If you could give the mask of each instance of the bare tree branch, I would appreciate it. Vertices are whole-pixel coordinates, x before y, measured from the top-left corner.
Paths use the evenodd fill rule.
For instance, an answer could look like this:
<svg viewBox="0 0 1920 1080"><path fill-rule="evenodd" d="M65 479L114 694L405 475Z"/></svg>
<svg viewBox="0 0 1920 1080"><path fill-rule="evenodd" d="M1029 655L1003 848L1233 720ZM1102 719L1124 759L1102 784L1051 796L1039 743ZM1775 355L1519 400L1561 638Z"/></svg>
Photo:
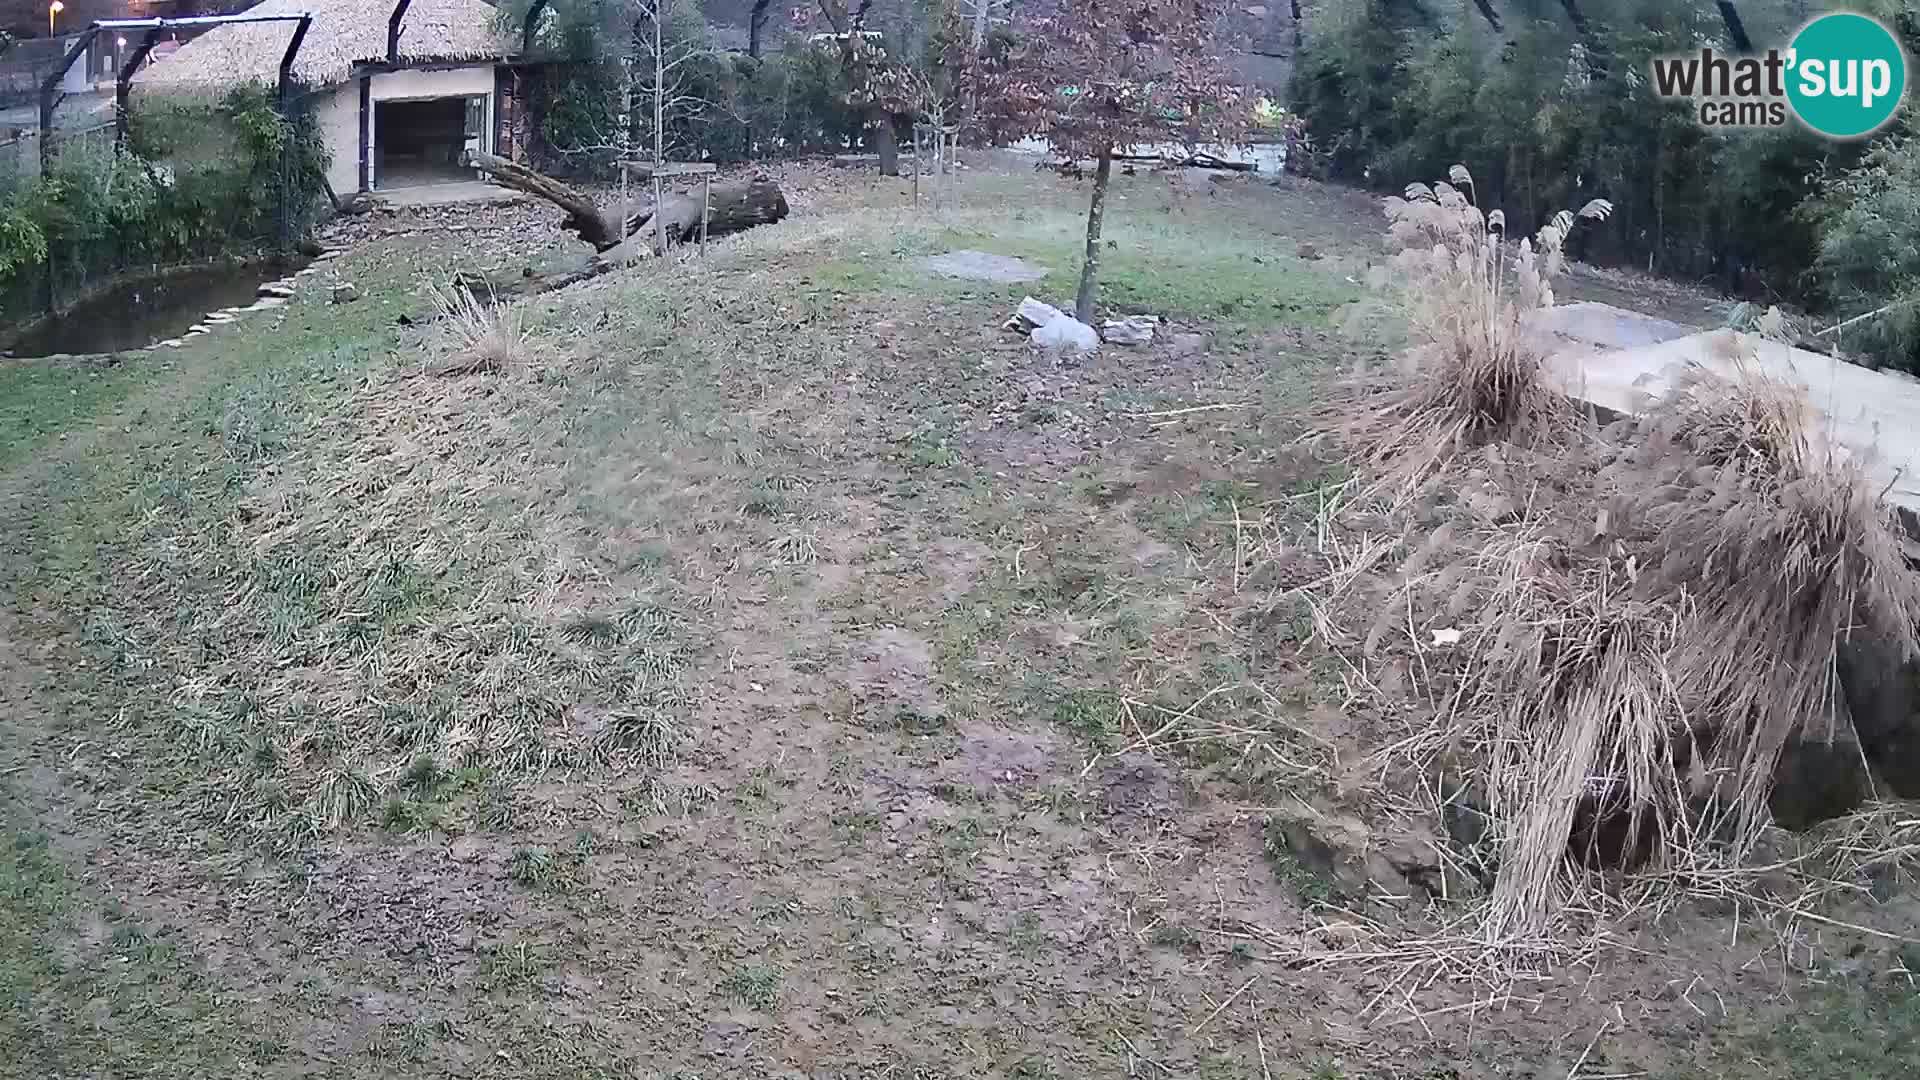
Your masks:
<svg viewBox="0 0 1920 1080"><path fill-rule="evenodd" d="M1721 15L1734 48L1743 53L1753 52L1753 47L1742 20L1732 0L1717 0L1717 7Z"/></svg>

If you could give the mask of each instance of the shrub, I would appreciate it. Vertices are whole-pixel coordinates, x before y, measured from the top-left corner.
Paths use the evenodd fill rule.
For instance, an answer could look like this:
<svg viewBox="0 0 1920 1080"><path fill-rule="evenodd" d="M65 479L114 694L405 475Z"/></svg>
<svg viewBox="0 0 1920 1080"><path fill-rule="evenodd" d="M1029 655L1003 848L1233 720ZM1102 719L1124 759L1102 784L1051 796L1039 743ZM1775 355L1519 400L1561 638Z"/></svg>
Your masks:
<svg viewBox="0 0 1920 1080"><path fill-rule="evenodd" d="M1547 383L1527 320L1535 310L1552 305L1551 281L1564 269L1563 243L1579 221L1604 221L1611 209L1604 201L1592 201L1577 214L1562 210L1532 241L1522 240L1510 256L1505 243L1505 216L1499 211L1485 213L1470 200L1474 180L1464 166L1454 165L1448 182L1409 185L1405 198L1386 199L1390 243L1400 249L1391 261L1405 301L1411 345L1406 356L1408 375L1383 392L1362 397L1341 427L1388 483L1408 495L1438 471L1455 453L1495 438L1532 439L1553 434L1570 412L1564 396Z"/></svg>
<svg viewBox="0 0 1920 1080"><path fill-rule="evenodd" d="M1709 750L1704 774L1721 778L1714 810L1743 842L1751 842L1765 823L1768 797L1782 750L1795 735L1826 742L1834 735L1838 651L1849 638L1877 641L1903 660L1920 654L1920 578L1907 568L1898 523L1860 461L1822 436L1804 387L1765 372L1731 333L1723 341L1733 374L1724 377L1697 369L1655 405L1641 425L1643 440L1618 478L1623 517L1652 537L1657 560L1649 563L1646 583L1691 600L1693 610L1669 660L1675 685L1686 695L1693 718L1714 718L1714 729L1695 733Z"/></svg>
<svg viewBox="0 0 1920 1080"><path fill-rule="evenodd" d="M437 375L463 375L501 372L523 365L530 355L524 308L510 302L501 302L494 298L482 299L460 284L445 285L429 280L423 284L422 290L437 312L449 355L433 369Z"/></svg>
<svg viewBox="0 0 1920 1080"><path fill-rule="evenodd" d="M1326 4L1295 70L1292 101L1308 122L1331 175L1393 191L1461 160L1474 170L1483 198L1504 207L1516 232L1536 231L1558 208L1602 196L1616 208L1608 224L1581 232L1577 255L1690 277L1716 277L1724 287L1799 292L1816 242L1811 224L1794 215L1823 169L1845 168L1861 151L1857 145L1828 142L1796 128L1712 134L1699 126L1686 104L1657 99L1645 74L1652 56L1695 50L1705 41L1726 51L1724 25L1711 5L1677 5L1649 0L1588 0L1589 41L1551 4L1532 10L1506 4L1505 28L1497 35L1468 4L1422 19L1416 6L1380 0ZM1745 10L1753 40L1783 39L1793 28L1784 10Z"/></svg>
<svg viewBox="0 0 1920 1080"><path fill-rule="evenodd" d="M1920 370L1920 142L1905 137L1879 141L1858 166L1839 175L1819 202L1809 205L1802 217L1816 224L1820 232L1815 270L1819 290L1837 317L1853 317L1887 307L1885 314L1865 320L1844 332L1846 344L1862 349L1881 362L1909 370Z"/></svg>
<svg viewBox="0 0 1920 1080"><path fill-rule="evenodd" d="M42 176L12 192L0 206L0 289L7 293L7 314L18 318L44 299L45 273L51 267L55 297L63 299L95 277L131 268L262 249L278 239L284 197L291 227L302 232L322 189L326 153L309 120L282 121L264 87L240 87L215 100L193 97L145 100L135 111L125 152L105 143L73 143L63 147Z"/></svg>

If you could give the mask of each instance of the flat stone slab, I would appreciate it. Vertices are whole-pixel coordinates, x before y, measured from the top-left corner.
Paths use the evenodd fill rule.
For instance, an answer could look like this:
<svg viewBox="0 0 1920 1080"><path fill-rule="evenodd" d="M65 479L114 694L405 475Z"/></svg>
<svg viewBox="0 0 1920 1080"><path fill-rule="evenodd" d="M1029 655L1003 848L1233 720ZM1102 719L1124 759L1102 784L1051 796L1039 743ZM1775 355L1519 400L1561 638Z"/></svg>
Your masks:
<svg viewBox="0 0 1920 1080"><path fill-rule="evenodd" d="M372 193L372 201L394 208L475 203L509 203L521 201L528 197L518 191L481 180L474 180L427 184L383 189Z"/></svg>
<svg viewBox="0 0 1920 1080"><path fill-rule="evenodd" d="M1736 356L1750 356L1767 373L1802 385L1827 437L1843 452L1861 457L1876 484L1886 486L1886 500L1909 516L1920 514L1920 399L1920 379L1868 369L1835 358L1725 329L1696 333L1641 346L1603 351L1566 348L1548 359L1545 366L1571 396L1617 413L1636 414L1671 390L1691 364L1722 374L1732 374Z"/></svg>
<svg viewBox="0 0 1920 1080"><path fill-rule="evenodd" d="M1047 275L1046 269L1019 258L972 250L960 250L924 258L921 262L923 268L940 275L965 279L1012 283L1036 282Z"/></svg>
<svg viewBox="0 0 1920 1080"><path fill-rule="evenodd" d="M1532 328L1596 350L1609 350L1644 347L1678 339L1695 333L1698 329L1598 302L1584 301L1555 306L1531 317Z"/></svg>

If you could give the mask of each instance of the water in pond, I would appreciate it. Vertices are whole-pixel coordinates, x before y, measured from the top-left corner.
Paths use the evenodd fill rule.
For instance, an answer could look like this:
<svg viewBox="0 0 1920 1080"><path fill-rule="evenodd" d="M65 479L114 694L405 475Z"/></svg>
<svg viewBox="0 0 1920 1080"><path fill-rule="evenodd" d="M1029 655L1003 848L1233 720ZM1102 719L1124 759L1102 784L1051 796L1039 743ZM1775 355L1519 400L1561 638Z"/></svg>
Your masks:
<svg viewBox="0 0 1920 1080"><path fill-rule="evenodd" d="M225 263L179 270L124 281L51 318L41 320L12 342L9 352L18 357L115 352L145 347L167 338L179 336L214 310L250 305L257 297L258 284L292 271L293 263Z"/></svg>

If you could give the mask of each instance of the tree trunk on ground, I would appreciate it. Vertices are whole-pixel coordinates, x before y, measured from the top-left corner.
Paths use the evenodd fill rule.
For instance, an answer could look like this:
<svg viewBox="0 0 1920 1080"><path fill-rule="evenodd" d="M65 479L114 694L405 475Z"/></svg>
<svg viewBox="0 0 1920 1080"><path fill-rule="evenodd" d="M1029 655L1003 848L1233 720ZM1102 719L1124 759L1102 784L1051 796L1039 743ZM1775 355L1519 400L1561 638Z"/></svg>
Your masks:
<svg viewBox="0 0 1920 1080"><path fill-rule="evenodd" d="M898 144L892 115L877 106L870 111L870 121L874 126L874 139L879 162L879 169L882 176L900 176Z"/></svg>
<svg viewBox="0 0 1920 1080"><path fill-rule="evenodd" d="M1087 228L1086 255L1075 308L1076 317L1083 323L1092 324L1096 294L1104 204L1111 174L1112 156L1111 147L1101 150L1096 169Z"/></svg>
<svg viewBox="0 0 1920 1080"><path fill-rule="evenodd" d="M599 261L611 265L627 262L643 254L661 254L661 238L669 245L699 239L701 220L701 199L698 191L667 194L657 211L648 207L631 224L631 234L620 244L603 249ZM789 207L776 181L758 176L748 181L715 184L711 190L706 230L709 236L726 235L759 225L776 223L789 214Z"/></svg>
<svg viewBox="0 0 1920 1080"><path fill-rule="evenodd" d="M1498 14L1492 6L1491 0L1475 0L1476 6L1490 27L1497 33L1503 32L1503 26Z"/></svg>
<svg viewBox="0 0 1920 1080"><path fill-rule="evenodd" d="M491 154L471 151L467 157L471 167L489 174L499 183L549 201L568 213L561 225L600 251L620 243L625 234L599 208L591 197L569 186L526 167Z"/></svg>
<svg viewBox="0 0 1920 1080"><path fill-rule="evenodd" d="M645 234L644 250L653 250L661 233L671 243L697 236L700 217L699 194L669 194L663 201L657 229L653 207L645 206L627 222L617 222L618 213L604 213L587 195L545 175L493 155L475 152L469 155L469 165L490 175L504 185L544 199L568 212L563 226L602 253L626 246L628 258L637 252L627 234ZM748 180L713 184L707 234L718 236L782 220L790 211L779 184L768 178L758 177Z"/></svg>

